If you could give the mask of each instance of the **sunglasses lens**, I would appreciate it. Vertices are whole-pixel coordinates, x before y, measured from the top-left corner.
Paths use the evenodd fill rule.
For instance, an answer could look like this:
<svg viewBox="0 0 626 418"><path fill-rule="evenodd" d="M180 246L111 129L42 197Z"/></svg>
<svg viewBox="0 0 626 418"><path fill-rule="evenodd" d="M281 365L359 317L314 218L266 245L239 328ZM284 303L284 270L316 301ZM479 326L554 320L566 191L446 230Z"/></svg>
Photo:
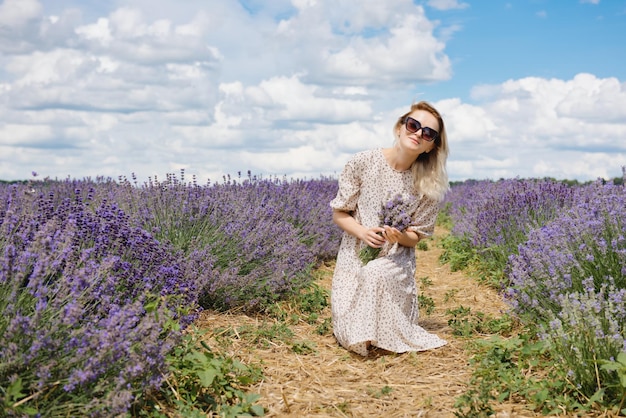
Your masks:
<svg viewBox="0 0 626 418"><path fill-rule="evenodd" d="M414 133L418 131L421 127L421 124L417 121L411 118L407 118L406 123L406 128L409 132Z"/></svg>
<svg viewBox="0 0 626 418"><path fill-rule="evenodd" d="M423 128L422 133L423 131L423 136L427 141L431 141L435 139L436 133L436 132L432 130L433 129L426 127L428 128Z"/></svg>

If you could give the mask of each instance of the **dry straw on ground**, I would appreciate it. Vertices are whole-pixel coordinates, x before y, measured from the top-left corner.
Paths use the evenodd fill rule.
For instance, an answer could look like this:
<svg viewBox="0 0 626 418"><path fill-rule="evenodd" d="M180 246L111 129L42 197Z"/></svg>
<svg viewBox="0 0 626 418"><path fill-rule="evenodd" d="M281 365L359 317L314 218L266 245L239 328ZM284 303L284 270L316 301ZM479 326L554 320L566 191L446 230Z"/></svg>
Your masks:
<svg viewBox="0 0 626 418"><path fill-rule="evenodd" d="M501 298L494 290L480 284L462 272L451 272L447 265L441 265L439 258L442 250L435 244L446 232L437 228L434 238L428 241L428 251L417 251L418 263L416 278L419 287L423 277L427 277L432 284L422 289L422 294L433 299L436 309L429 315L421 313L421 326L447 340L448 344L441 348L424 352L399 354L376 351L366 358L348 352L339 346L330 332L322 336L315 332L316 325L310 325L304 321L288 326L296 335L291 339L313 349L310 353L298 354L291 344L273 341L260 344L236 336L230 338L226 349L247 364L259 364L263 367L264 380L249 390L262 396L259 403L266 408L269 417L454 417L454 400L464 392L471 375L469 363L470 352L466 350L466 340L453 335L445 311L463 306L498 317L505 308ZM210 345L222 344L215 337L219 329L237 329L245 325L259 325L273 320L263 317L254 318L245 315L204 312L198 324L201 328L214 330L206 335ZM537 416L519 404L497 406L497 417L526 417ZM325 266L319 285L330 290L333 266ZM330 309L326 307L319 319L330 318Z"/></svg>

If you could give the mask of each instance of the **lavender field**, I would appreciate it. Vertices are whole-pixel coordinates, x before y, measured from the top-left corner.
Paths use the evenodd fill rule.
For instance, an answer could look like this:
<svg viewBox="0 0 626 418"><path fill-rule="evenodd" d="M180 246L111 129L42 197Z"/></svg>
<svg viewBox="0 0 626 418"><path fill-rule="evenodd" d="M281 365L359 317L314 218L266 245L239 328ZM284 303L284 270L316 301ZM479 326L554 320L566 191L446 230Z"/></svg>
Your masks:
<svg viewBox="0 0 626 418"><path fill-rule="evenodd" d="M167 355L181 340L183 330L192 323L200 309L242 309L246 311L261 311L273 302L291 296L312 283L311 269L336 255L340 234L332 222L328 202L336 195L337 183L332 179L299 180L247 178L226 178L218 183L199 185L193 180L186 183L183 171L179 177L170 174L165 180L138 185L126 179L92 179L57 181L35 180L23 184L0 185L0 402L9 416L36 415L45 411L44 416L115 416L128 412L141 393L159 388L168 372Z"/></svg>
<svg viewBox="0 0 626 418"><path fill-rule="evenodd" d="M184 335L202 309L227 310L262 313L276 301L287 300L313 285L315 267L336 257L341 231L332 223L329 202L338 191L335 178L296 180L242 176L205 184L186 179L183 172L139 185L134 179L33 180L17 184L0 184L0 416L95 416L142 415L134 409L150 391L159 391L175 368L169 355L184 344ZM452 186L443 212L452 220L447 260L465 269L471 262L481 266L509 304L511 313L528 331L516 348L541 347L532 354L548 361L543 377L560 385L517 387L521 394L547 413L554 409L624 408L626 389L626 187L611 182L574 185L549 180L515 179L497 181L469 181ZM490 387L474 394L473 412L487 410L501 388ZM505 383L501 374L488 379Z"/></svg>
<svg viewBox="0 0 626 418"><path fill-rule="evenodd" d="M510 313L528 330L518 344L500 341L490 348L492 356L498 349L498 368L504 363L521 367L522 361L514 362L517 355L520 359L532 351L535 368L540 364L539 359L545 359L542 379L548 384L519 385L517 396L523 396L545 413L581 412L600 407L618 414L625 414L626 378L626 186L612 182L598 181L591 184L573 186L550 180L509 179L496 182L486 181L466 182L453 188L447 198L447 212L453 221L451 246L461 250L453 258L464 252L465 267L473 262L492 284L499 287L511 309ZM490 387L491 394L482 393L483 400L498 393L512 396L509 389ZM483 369L482 383L489 377L506 380Z"/></svg>

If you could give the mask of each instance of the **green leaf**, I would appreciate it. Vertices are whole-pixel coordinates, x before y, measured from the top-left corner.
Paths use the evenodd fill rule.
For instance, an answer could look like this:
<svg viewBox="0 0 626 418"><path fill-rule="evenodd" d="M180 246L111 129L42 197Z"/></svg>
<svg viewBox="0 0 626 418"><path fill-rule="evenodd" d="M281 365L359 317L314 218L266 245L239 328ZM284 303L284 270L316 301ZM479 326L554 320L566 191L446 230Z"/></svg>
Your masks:
<svg viewBox="0 0 626 418"><path fill-rule="evenodd" d="M153 312L157 309L159 304L159 300L157 299L156 299L149 302L144 305L144 308L147 313L151 313Z"/></svg>
<svg viewBox="0 0 626 418"><path fill-rule="evenodd" d="M251 406L250 407L250 412L255 416L264 416L265 412L264 408L262 406L258 405L253 405Z"/></svg>
<svg viewBox="0 0 626 418"><path fill-rule="evenodd" d="M207 358L204 354L194 350L194 351L187 356L188 360L192 361L195 364L197 364L205 366L209 364L207 360Z"/></svg>
<svg viewBox="0 0 626 418"><path fill-rule="evenodd" d="M589 400L589 404L592 404L597 402L601 404L603 402L601 402L604 396L604 389L598 389Z"/></svg>
<svg viewBox="0 0 626 418"><path fill-rule="evenodd" d="M12 404L12 402L22 398L25 395L21 392L23 388L22 379L18 377L7 389L7 397L10 401Z"/></svg>
<svg viewBox="0 0 626 418"><path fill-rule="evenodd" d="M203 370L198 372L197 374L200 380L202 385L206 388L210 387L214 380L217 375L217 374L216 370L212 369L208 369L210 370Z"/></svg>
<svg viewBox="0 0 626 418"><path fill-rule="evenodd" d="M618 363L613 362L609 362L611 363L608 363L601 365L601 369L608 371L615 371L622 368Z"/></svg>

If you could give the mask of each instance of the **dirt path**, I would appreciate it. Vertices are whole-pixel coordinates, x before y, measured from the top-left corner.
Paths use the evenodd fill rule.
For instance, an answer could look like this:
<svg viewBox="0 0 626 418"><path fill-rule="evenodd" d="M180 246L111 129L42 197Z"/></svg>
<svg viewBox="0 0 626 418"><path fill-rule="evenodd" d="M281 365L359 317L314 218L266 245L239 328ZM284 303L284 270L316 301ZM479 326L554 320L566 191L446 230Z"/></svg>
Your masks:
<svg viewBox="0 0 626 418"><path fill-rule="evenodd" d="M464 392L471 373L468 362L469 352L465 351L466 340L454 336L447 322L449 317L445 311L463 306L498 317L504 306L499 296L493 290L481 285L461 272L450 272L449 267L438 262L442 250L436 244L447 231L437 229L427 251L418 251L417 281L421 294L433 299L435 308L432 314L420 313L420 325L447 340L449 344L433 351L399 354L377 352L366 358L348 352L337 344L331 333L321 336L315 332L316 325L310 325L303 321L289 327L294 333L293 341L300 341L300 346L313 347L313 352L298 354L291 344L271 341L265 345L251 344L249 340L234 338L229 343L228 350L247 363L262 364L265 379L251 390L262 395L259 403L269 409L267 417L454 417L454 403L457 396ZM258 325L265 319L245 316L204 313L200 323L211 329L218 327L240 327L245 324ZM497 417L516 417L531 416L519 406L502 407ZM331 289L332 266L328 266L319 283L324 288ZM319 320L330 317L330 309L326 308ZM427 287L422 286L422 282L432 282Z"/></svg>

